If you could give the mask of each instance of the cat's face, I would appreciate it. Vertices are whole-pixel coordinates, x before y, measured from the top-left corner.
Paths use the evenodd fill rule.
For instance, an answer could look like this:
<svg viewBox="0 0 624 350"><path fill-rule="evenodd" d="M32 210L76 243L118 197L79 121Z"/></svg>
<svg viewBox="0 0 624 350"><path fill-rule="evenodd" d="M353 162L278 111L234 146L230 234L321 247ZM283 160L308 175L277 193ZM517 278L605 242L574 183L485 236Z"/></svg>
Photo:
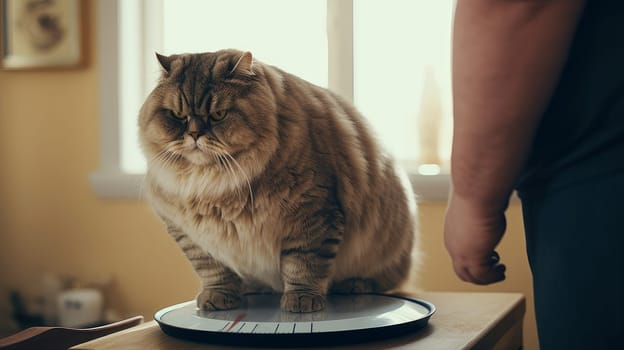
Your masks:
<svg viewBox="0 0 624 350"><path fill-rule="evenodd" d="M255 72L251 54L233 50L225 50L214 53L175 55L166 57L158 55L163 71L162 79L143 105L139 119L139 136L149 164L172 168L187 169L195 167L208 167L228 173L243 170L248 177L257 173L277 147L277 124L275 99L268 84Z"/></svg>

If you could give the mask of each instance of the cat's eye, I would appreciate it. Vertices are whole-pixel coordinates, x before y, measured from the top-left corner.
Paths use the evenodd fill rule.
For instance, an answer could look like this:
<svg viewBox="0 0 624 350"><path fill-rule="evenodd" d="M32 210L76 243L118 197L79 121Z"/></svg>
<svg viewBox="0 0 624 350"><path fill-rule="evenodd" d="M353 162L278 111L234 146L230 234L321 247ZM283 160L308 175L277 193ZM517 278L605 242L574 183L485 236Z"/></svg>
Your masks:
<svg viewBox="0 0 624 350"><path fill-rule="evenodd" d="M172 110L168 110L169 115L174 118L177 119L181 120L185 120L188 118L182 114L176 111Z"/></svg>
<svg viewBox="0 0 624 350"><path fill-rule="evenodd" d="M220 111L216 111L211 114L211 118L217 121L223 120L226 116L227 114L227 110L218 110Z"/></svg>

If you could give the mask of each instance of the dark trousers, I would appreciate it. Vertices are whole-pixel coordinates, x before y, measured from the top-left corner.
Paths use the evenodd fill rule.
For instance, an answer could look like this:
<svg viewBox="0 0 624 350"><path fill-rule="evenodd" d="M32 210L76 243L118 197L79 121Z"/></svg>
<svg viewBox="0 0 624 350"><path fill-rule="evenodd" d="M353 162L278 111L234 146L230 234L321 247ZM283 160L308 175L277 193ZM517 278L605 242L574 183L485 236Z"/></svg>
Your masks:
<svg viewBox="0 0 624 350"><path fill-rule="evenodd" d="M536 316L541 350L562 349L624 349L624 171L589 179L555 190L529 190L521 193L528 255L533 277Z"/></svg>

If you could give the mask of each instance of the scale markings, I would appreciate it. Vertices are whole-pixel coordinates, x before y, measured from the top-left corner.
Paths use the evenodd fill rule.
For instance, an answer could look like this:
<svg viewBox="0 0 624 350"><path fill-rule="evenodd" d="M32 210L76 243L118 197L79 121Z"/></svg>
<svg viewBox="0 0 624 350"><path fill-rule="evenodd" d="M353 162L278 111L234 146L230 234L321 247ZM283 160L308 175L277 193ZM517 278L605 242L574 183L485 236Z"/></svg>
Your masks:
<svg viewBox="0 0 624 350"><path fill-rule="evenodd" d="M275 330L275 334L288 334L292 333L292 328L290 322L286 323L278 323L276 328Z"/></svg>
<svg viewBox="0 0 624 350"><path fill-rule="evenodd" d="M254 329L253 333L264 334L275 334L277 328L274 322L259 322Z"/></svg>
<svg viewBox="0 0 624 350"><path fill-rule="evenodd" d="M246 324L244 321L241 325L235 332L240 333L245 326Z"/></svg>
<svg viewBox="0 0 624 350"><path fill-rule="evenodd" d="M237 316L233 322L225 331L225 332L229 332L242 320L246 317L246 313L242 313L238 315Z"/></svg>
<svg viewBox="0 0 624 350"><path fill-rule="evenodd" d="M221 332L225 331L226 327L232 322L228 321L220 330Z"/></svg>
<svg viewBox="0 0 624 350"><path fill-rule="evenodd" d="M312 323L310 322L300 322L295 324L293 328L293 333L312 333Z"/></svg>

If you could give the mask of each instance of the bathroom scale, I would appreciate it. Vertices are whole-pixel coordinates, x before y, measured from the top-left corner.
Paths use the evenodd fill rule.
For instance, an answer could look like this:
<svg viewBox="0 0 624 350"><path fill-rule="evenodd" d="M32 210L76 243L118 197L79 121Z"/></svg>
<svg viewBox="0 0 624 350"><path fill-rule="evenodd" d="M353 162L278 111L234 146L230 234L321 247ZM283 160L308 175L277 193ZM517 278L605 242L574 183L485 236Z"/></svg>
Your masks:
<svg viewBox="0 0 624 350"><path fill-rule="evenodd" d="M207 311L198 309L194 300L165 308L157 312L154 317L164 333L174 337L190 340L215 344L260 347L298 347L351 344L384 339L415 332L427 325L429 319L435 311L435 306L427 301L401 296L386 294L340 294L328 295L325 309L317 312L307 313L293 313L280 310L280 294L246 294L243 299L241 307L232 310L218 311Z"/></svg>

